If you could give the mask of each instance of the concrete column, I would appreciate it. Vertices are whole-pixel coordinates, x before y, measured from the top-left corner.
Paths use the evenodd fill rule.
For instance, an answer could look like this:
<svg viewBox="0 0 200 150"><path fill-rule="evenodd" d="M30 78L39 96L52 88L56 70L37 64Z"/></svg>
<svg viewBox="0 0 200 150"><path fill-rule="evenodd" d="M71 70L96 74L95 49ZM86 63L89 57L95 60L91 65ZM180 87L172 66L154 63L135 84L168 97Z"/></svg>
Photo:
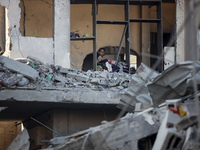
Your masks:
<svg viewBox="0 0 200 150"><path fill-rule="evenodd" d="M4 50L5 52L5 8L0 5L0 55Z"/></svg>
<svg viewBox="0 0 200 150"><path fill-rule="evenodd" d="M56 65L60 65L64 67L70 68L70 0L54 0L54 60Z"/></svg>
<svg viewBox="0 0 200 150"><path fill-rule="evenodd" d="M149 55L150 55L150 24L148 23L142 23L142 38L141 36L142 40L142 53L145 55L142 55L142 62L146 64L148 66L150 66L150 57L146 57ZM150 18L150 11L148 7L144 6L142 8L142 18Z"/></svg>
<svg viewBox="0 0 200 150"><path fill-rule="evenodd" d="M189 15L189 19L185 25L185 60L197 60L198 56L197 55L197 29L195 25L195 21L194 6L194 2L196 1L192 0L185 0L185 18Z"/></svg>
<svg viewBox="0 0 200 150"><path fill-rule="evenodd" d="M176 0L176 19L175 23L176 25L176 29L177 39L175 44L176 52L176 62L179 63L183 61L184 61L185 57L184 44L184 30L183 30L179 33L177 32L181 30L180 29L183 23L185 18L184 13L184 0Z"/></svg>

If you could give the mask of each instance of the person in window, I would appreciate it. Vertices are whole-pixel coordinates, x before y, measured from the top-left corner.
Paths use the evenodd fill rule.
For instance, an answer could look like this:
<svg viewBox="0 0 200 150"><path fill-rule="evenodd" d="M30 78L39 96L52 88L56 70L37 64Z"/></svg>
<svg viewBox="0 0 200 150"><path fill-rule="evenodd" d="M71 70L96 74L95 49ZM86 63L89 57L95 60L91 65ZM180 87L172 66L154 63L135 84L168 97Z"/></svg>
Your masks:
<svg viewBox="0 0 200 150"><path fill-rule="evenodd" d="M105 70L109 69L106 67L106 63L108 60L107 59L103 59L103 57L105 54L105 49L104 48L100 48L97 52L97 68L99 68L101 70Z"/></svg>
<svg viewBox="0 0 200 150"><path fill-rule="evenodd" d="M103 59L104 54L105 56L105 49L104 48L100 48L98 51L98 59L97 57L98 62L102 61Z"/></svg>

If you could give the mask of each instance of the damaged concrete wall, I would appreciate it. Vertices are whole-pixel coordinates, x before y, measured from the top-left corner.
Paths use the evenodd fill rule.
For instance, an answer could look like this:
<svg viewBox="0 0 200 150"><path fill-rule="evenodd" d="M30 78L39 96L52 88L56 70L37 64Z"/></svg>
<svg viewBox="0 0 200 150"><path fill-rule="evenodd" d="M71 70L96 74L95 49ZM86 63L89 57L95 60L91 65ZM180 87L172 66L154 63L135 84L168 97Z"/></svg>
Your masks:
<svg viewBox="0 0 200 150"><path fill-rule="evenodd" d="M53 63L67 67L69 67L70 62L69 55L70 51L69 36L69 28L67 31L67 27L68 29L70 24L69 17L69 1L67 2L60 2L56 1L54 5L55 9L54 10L54 22L54 38L45 38L29 37L25 37L21 35L20 30L20 26L21 10L19 6L20 6L20 0L13 1L9 4L9 0L5 1L6 0L1 0L0 3L1 4L7 8L9 24L9 33L8 33L10 37L9 45L10 45L9 49L6 49L7 52L10 52L9 57L14 58L25 58L29 55L35 56L36 57L42 60L47 63L53 64ZM50 28L45 29L52 33L53 32ZM28 11L29 10L23 8L23 12L24 10ZM45 17L43 17L43 21L45 21ZM34 14L32 14L32 17L34 17ZM65 7L68 6L67 8Z"/></svg>

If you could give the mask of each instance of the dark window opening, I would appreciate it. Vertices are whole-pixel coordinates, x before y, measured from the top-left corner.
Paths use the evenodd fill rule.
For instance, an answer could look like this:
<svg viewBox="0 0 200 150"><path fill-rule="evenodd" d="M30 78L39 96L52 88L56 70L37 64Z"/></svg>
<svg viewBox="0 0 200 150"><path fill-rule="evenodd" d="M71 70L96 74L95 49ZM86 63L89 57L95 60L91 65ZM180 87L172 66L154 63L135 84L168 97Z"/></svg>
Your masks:
<svg viewBox="0 0 200 150"><path fill-rule="evenodd" d="M106 56L105 54L104 59L112 60L116 60L117 55L118 51L118 47L116 46L109 46L105 47L102 47L106 49L105 50ZM131 66L130 70L131 72L129 73L135 73L135 71L139 65L139 56L136 51L135 51L131 49L130 52L130 58L132 58L131 61L130 66ZM83 62L82 69L84 71L92 70L93 68L93 53L89 53L91 54L88 54L85 58ZM117 62L125 62L126 54L124 46L123 48L122 46L119 57L119 61Z"/></svg>

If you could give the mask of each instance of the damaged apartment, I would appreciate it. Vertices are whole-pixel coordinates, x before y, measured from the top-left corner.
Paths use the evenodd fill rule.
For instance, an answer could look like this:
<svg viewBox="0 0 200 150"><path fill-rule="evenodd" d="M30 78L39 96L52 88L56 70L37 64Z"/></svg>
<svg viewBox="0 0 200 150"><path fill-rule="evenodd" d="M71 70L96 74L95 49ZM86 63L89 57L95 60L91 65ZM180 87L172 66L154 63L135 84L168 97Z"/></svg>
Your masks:
<svg viewBox="0 0 200 150"><path fill-rule="evenodd" d="M0 150L147 150L192 150L200 149L200 114L199 110L200 84L200 0L194 0L11 0L0 0L0 140Z"/></svg>

